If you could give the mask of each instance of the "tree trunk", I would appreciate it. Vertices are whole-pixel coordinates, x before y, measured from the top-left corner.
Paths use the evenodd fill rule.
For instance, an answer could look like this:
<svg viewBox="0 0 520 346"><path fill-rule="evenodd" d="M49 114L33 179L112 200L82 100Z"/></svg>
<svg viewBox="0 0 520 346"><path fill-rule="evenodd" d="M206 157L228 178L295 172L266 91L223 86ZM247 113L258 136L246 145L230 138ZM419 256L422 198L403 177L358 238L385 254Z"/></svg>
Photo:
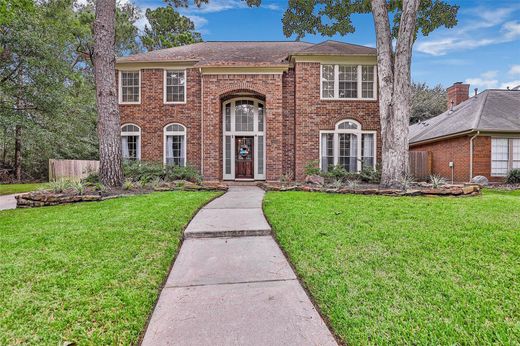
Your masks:
<svg viewBox="0 0 520 346"><path fill-rule="evenodd" d="M420 0L403 0L403 11L400 23L396 51L393 55L391 32L387 9L385 0L372 0L372 10L376 32L378 69L380 119L381 125L382 149L382 168L381 185L385 187L402 187L402 181L408 177L408 131L410 112L410 66L415 32L416 18Z"/></svg>
<svg viewBox="0 0 520 346"><path fill-rule="evenodd" d="M22 180L22 173L21 164L22 156L21 158L22 142L21 138L22 130L22 126L20 125L16 125L15 132L15 157L14 162L15 174L15 178L18 182Z"/></svg>
<svg viewBox="0 0 520 346"><path fill-rule="evenodd" d="M7 138L8 132L7 127L4 127L3 147L2 156L2 164L4 165L6 164L7 156Z"/></svg>
<svg viewBox="0 0 520 346"><path fill-rule="evenodd" d="M116 0L96 0L96 18L94 24L94 52L96 91L96 97L98 116L98 126L99 148L100 166L99 174L101 183L108 187L117 187L122 185L123 181L121 145L120 138L120 119L117 99L115 73L115 22Z"/></svg>

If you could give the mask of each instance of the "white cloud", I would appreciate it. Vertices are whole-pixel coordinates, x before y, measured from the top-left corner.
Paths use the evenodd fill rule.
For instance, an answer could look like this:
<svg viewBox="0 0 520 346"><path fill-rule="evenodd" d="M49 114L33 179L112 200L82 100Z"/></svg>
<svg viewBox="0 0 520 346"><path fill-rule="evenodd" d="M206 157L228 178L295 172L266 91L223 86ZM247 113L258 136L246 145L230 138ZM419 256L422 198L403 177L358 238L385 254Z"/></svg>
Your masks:
<svg viewBox="0 0 520 346"><path fill-rule="evenodd" d="M508 73L511 75L520 75L520 65L512 65Z"/></svg>
<svg viewBox="0 0 520 346"><path fill-rule="evenodd" d="M494 70L490 71L488 71L481 74L481 76L485 79L492 79L497 77L498 73L498 71Z"/></svg>
<svg viewBox="0 0 520 346"><path fill-rule="evenodd" d="M194 23L195 27L197 30L201 28L207 24L208 22L209 21L205 18L201 16L193 15L187 15L188 18Z"/></svg>
<svg viewBox="0 0 520 346"><path fill-rule="evenodd" d="M140 32L143 32L146 25L150 25L150 24L147 18L143 15L142 17L137 20L134 24L135 28L136 26ZM144 11L143 12L144 14Z"/></svg>
<svg viewBox="0 0 520 346"><path fill-rule="evenodd" d="M477 77L479 78L469 78L465 80L465 84L470 84L471 87L476 87L480 89L489 89L496 88L499 82L495 79L488 79Z"/></svg>
<svg viewBox="0 0 520 346"><path fill-rule="evenodd" d="M500 89L507 89L509 87L511 89L515 87L520 86L520 80L513 80L515 81L511 81L503 83L500 85Z"/></svg>
<svg viewBox="0 0 520 346"><path fill-rule="evenodd" d="M263 5L260 7L275 11L277 11L281 9L279 5L274 3L270 3L270 4Z"/></svg>
<svg viewBox="0 0 520 346"><path fill-rule="evenodd" d="M516 5L503 8L487 9L481 7L468 11L468 15L472 15L474 17L454 29L444 30L433 38L422 38L416 45L416 50L420 52L436 56L442 56L454 51L468 50L495 44L505 43L514 41L520 38L520 22L516 21L506 21L513 15L520 10L520 6Z"/></svg>
<svg viewBox="0 0 520 346"><path fill-rule="evenodd" d="M246 8L247 4L243 1L239 0L212 0L207 3L203 3L200 7L193 6L187 7L189 8L183 10L183 12L190 13L211 13L220 12L233 9Z"/></svg>

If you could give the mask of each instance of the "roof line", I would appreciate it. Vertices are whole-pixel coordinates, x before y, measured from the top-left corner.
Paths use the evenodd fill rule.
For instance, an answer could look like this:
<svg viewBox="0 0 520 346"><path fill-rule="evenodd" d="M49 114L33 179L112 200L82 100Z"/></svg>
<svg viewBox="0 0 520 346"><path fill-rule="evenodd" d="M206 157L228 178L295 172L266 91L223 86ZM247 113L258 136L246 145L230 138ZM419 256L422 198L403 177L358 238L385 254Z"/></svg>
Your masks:
<svg viewBox="0 0 520 346"><path fill-rule="evenodd" d="M486 102L487 102L487 98L489 94L488 92L483 92L484 96L483 94L484 99L481 104L477 112L477 116L473 125L473 130L478 129L481 119L483 110ZM478 95L477 95L473 97L478 97Z"/></svg>

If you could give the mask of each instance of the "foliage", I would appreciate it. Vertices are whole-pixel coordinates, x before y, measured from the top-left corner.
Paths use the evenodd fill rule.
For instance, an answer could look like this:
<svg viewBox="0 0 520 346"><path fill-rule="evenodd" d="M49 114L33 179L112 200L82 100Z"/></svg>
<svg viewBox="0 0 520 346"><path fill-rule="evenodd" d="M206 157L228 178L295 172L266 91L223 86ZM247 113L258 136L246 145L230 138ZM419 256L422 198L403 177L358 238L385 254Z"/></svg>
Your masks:
<svg viewBox="0 0 520 346"><path fill-rule="evenodd" d="M319 161L317 160L310 160L312 161L308 161L304 168L304 171L306 175L310 176L315 175L319 175L321 171L320 170L319 165Z"/></svg>
<svg viewBox="0 0 520 346"><path fill-rule="evenodd" d="M301 1L297 0L289 0L289 5L282 19L284 33L287 37L295 35L297 39L303 38L307 33L312 34L319 33L326 36L332 36L336 34L345 35L356 31L352 20L352 15L371 13L370 1L364 0L353 0L349 1L337 0L332 0L324 2L320 0ZM451 28L457 24L456 14L459 8L444 1L430 0L422 0L418 11L416 32L420 32L426 36L440 26ZM387 11L392 14L391 33L397 39L402 11L403 1L388 1Z"/></svg>
<svg viewBox="0 0 520 346"><path fill-rule="evenodd" d="M0 278L0 345L7 345L132 345L137 344L156 301L182 237L182 231L195 212L218 193L210 192L188 192L181 191L173 193L158 193L114 199L95 203L82 203L42 208L20 209L0 211L0 246L2 274Z"/></svg>
<svg viewBox="0 0 520 346"><path fill-rule="evenodd" d="M69 185L70 187L74 192L75 193L79 195L83 195L84 194L86 189L86 185L83 182L79 181L71 181Z"/></svg>
<svg viewBox="0 0 520 346"><path fill-rule="evenodd" d="M447 94L445 89L440 85L436 85L435 87L431 88L424 83L412 83L411 88L412 86L411 110L410 123L412 124L420 122L436 116L447 110Z"/></svg>
<svg viewBox="0 0 520 346"><path fill-rule="evenodd" d="M62 193L64 192L71 187L71 183L69 180L65 179L59 179L61 180L52 181L47 184L47 188L51 190L52 192L57 193Z"/></svg>
<svg viewBox="0 0 520 346"><path fill-rule="evenodd" d="M415 181L415 178L411 175L405 174L400 181L400 185L403 190L408 190Z"/></svg>
<svg viewBox="0 0 520 346"><path fill-rule="evenodd" d="M37 183L29 183L27 184L0 184L0 196L3 195L7 195L35 191L45 186L45 184Z"/></svg>
<svg viewBox="0 0 520 346"><path fill-rule="evenodd" d="M147 9L145 15L149 23L144 29L144 33L141 37L142 44L149 51L185 45L203 41L199 32L195 32L195 25L189 18L180 14L172 7L159 7L155 9Z"/></svg>
<svg viewBox="0 0 520 346"><path fill-rule="evenodd" d="M380 169L371 167L369 166L363 166L361 171L359 175L360 180L367 183L374 184L378 184L380 181L381 177L381 173Z"/></svg>
<svg viewBox="0 0 520 346"><path fill-rule="evenodd" d="M126 179L123 184L122 187L125 190L130 190L134 187L134 183L130 179Z"/></svg>
<svg viewBox="0 0 520 346"><path fill-rule="evenodd" d="M518 211L520 207L519 191L505 192L485 191L481 197L461 198L440 198L369 196L295 192L268 192L264 201L264 210L278 241L336 334L348 345L432 345L511 344L520 339L518 327L519 316L520 286L518 282L520 247Z"/></svg>
<svg viewBox="0 0 520 346"><path fill-rule="evenodd" d="M185 180L198 183L202 181L202 177L194 167L190 166L180 167L182 166L169 165L165 166L161 163L148 162L142 161L128 161L123 164L124 176L134 182L141 182L142 184L146 184L157 179L166 181Z"/></svg>
<svg viewBox="0 0 520 346"><path fill-rule="evenodd" d="M444 185L446 185L446 180L444 177L437 175L431 175L429 179L431 184L433 188L438 188Z"/></svg>
<svg viewBox="0 0 520 346"><path fill-rule="evenodd" d="M82 180L83 182L87 184L91 184L92 185L100 182L99 177L99 173L97 172L90 172L87 177Z"/></svg>
<svg viewBox="0 0 520 346"><path fill-rule="evenodd" d="M520 184L520 169L511 169L508 173L506 178L506 182L510 184Z"/></svg>

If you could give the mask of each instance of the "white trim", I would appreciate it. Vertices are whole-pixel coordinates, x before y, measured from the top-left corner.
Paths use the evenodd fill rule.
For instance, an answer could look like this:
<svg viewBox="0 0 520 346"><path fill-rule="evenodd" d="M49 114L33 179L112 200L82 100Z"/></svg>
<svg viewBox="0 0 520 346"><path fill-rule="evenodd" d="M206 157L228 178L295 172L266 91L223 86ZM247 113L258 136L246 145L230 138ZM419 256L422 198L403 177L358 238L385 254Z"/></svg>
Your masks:
<svg viewBox="0 0 520 346"><path fill-rule="evenodd" d="M321 63L320 66L320 100L327 101L377 101L377 65L366 63L368 64L350 64L346 62L341 64L329 63ZM339 65L350 66L357 66L357 98L339 98ZM374 94L373 92L374 98L362 98L362 66L373 66L374 78L373 82ZM334 97L328 98L323 97L323 65L332 65L334 69Z"/></svg>
<svg viewBox="0 0 520 346"><path fill-rule="evenodd" d="M137 149L137 155L136 159L141 161L141 131L142 133L141 127L137 125L134 123L125 123L120 126L120 137L127 136L138 136ZM137 127L138 128L138 132L126 131L124 132L122 131L123 127L128 126L128 125L132 125Z"/></svg>
<svg viewBox="0 0 520 346"><path fill-rule="evenodd" d="M141 75L142 73L140 69L139 69L133 68L135 69L129 69L119 70L118 77L118 103L122 105L132 105L141 104L141 79L142 81ZM138 71L139 73L139 101L137 102L123 102L122 99L122 73L125 72L135 72Z"/></svg>
<svg viewBox="0 0 520 346"><path fill-rule="evenodd" d="M166 104L186 104L187 102L187 71L185 68L184 70L180 69L164 69L163 76L163 103ZM184 101L174 101L168 102L167 99L167 84L166 86L167 78L167 73L170 72L183 72L184 74Z"/></svg>
<svg viewBox="0 0 520 346"><path fill-rule="evenodd" d="M352 119L343 119L337 122L334 130L320 130L318 139L319 143L319 166L320 170L323 170L322 163L322 135L331 133L335 135L333 141L334 145L333 150L333 164L338 166L339 152L339 134L355 134L357 138L357 172L360 172L362 169L362 135L367 134L373 134L374 136L373 168L376 168L377 162L377 131L371 130L362 130L361 124L357 121ZM357 125L357 129L338 129L338 126L345 121L351 122Z"/></svg>
<svg viewBox="0 0 520 346"><path fill-rule="evenodd" d="M254 138L254 180L265 180L266 174L266 109L265 102L259 100L251 97L237 97L222 103L222 133L223 139L222 143L223 175L223 180L235 180L235 136L249 136ZM254 114L253 125L253 131L235 131L235 106L237 101L247 101L253 101L256 110ZM258 136L263 136L263 174L258 173ZM231 162L231 170L230 174L226 174L226 149L225 144L226 136L230 136L231 144L230 148ZM258 131L258 112L259 104L263 105L263 131ZM230 106L230 131L226 131L226 122L225 107L229 104Z"/></svg>
<svg viewBox="0 0 520 346"><path fill-rule="evenodd" d="M184 135L184 156L185 154L184 162L184 166L187 166L188 161L187 142L187 128L183 124L173 122L175 123L170 123L164 126L163 129L163 164L166 165L166 142L167 144L166 137L169 136L177 136ZM184 131L166 131L166 128L172 125L178 125L184 128Z"/></svg>

